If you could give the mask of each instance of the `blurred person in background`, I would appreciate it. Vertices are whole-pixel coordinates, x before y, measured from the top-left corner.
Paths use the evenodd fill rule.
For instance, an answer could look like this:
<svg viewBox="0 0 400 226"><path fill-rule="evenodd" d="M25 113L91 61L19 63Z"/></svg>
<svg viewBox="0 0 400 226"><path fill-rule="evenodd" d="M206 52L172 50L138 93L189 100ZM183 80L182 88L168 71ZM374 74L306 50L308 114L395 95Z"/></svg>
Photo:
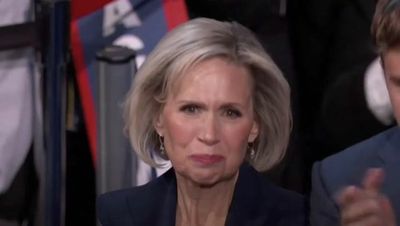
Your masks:
<svg viewBox="0 0 400 226"><path fill-rule="evenodd" d="M35 169L32 144L33 140L34 97L33 84L36 69L35 65L34 49L30 47L22 47L14 49L4 49L0 50L0 225L3 226L25 225L33 223L34 210L36 205L38 181ZM14 1L12 0L2 0L0 6L0 27L24 23L33 20L33 1L25 0Z"/></svg>
<svg viewBox="0 0 400 226"><path fill-rule="evenodd" d="M354 225L389 226L396 226L400 217L400 183L399 179L400 165L400 111L400 0L380 0L377 4L372 24L372 32L380 57L384 73L384 78L391 102L395 118L398 125L368 139L322 161L315 164L313 168L313 183L311 197L311 224L317 226L341 225L346 226Z"/></svg>
<svg viewBox="0 0 400 226"><path fill-rule="evenodd" d="M299 136L304 144L303 153L305 161L305 177L306 191L310 190L311 169L313 163L342 150L389 128L394 125L393 113L383 77L383 72L372 39L370 32L371 23L375 7L376 0L288 0L289 28L296 72L299 98Z"/></svg>

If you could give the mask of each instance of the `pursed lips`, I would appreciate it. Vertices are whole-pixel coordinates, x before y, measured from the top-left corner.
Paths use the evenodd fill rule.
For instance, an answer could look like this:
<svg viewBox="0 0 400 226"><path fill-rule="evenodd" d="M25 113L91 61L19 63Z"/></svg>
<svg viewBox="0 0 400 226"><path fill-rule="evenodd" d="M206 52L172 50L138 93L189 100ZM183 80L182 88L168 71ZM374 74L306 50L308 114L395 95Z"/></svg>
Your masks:
<svg viewBox="0 0 400 226"><path fill-rule="evenodd" d="M190 155L189 158L197 163L198 163L202 165L210 165L215 164L221 162L225 159L225 157L221 155L211 154L192 154L194 155Z"/></svg>

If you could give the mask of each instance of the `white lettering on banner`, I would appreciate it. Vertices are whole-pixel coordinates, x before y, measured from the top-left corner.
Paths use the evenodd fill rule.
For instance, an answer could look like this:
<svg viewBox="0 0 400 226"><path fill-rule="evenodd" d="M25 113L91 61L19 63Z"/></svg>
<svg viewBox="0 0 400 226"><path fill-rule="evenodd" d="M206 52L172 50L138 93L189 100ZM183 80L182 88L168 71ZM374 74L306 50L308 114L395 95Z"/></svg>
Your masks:
<svg viewBox="0 0 400 226"><path fill-rule="evenodd" d="M144 44L142 40L137 36L132 34L125 34L116 39L113 44L116 45L126 47L136 51L137 52L142 49L144 48ZM136 64L138 68L139 68L144 61L146 57L146 55L142 54L138 54L135 59Z"/></svg>
<svg viewBox="0 0 400 226"><path fill-rule="evenodd" d="M128 0L117 0L108 4L104 7L103 26L103 36L108 36L115 32L116 25L123 24L126 28L130 28L141 25L141 22L138 16L134 11L131 2Z"/></svg>

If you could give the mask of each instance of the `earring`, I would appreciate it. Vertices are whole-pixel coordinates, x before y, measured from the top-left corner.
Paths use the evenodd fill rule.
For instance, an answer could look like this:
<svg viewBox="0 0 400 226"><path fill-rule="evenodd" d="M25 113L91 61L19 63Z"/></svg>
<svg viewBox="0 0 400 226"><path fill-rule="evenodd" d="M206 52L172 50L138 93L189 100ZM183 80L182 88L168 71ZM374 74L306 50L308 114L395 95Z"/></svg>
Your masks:
<svg viewBox="0 0 400 226"><path fill-rule="evenodd" d="M251 160L254 160L255 158L256 153L253 147L253 143L248 143L249 156Z"/></svg>
<svg viewBox="0 0 400 226"><path fill-rule="evenodd" d="M159 135L159 137L158 135L160 145L159 149L162 156L166 156L164 144L163 137Z"/></svg>

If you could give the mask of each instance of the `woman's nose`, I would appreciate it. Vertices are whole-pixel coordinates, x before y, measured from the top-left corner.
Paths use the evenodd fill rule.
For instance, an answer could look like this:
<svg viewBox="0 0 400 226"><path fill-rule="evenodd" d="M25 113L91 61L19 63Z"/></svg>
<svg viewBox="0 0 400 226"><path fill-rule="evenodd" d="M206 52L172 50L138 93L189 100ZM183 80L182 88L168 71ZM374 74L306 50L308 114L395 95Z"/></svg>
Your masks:
<svg viewBox="0 0 400 226"><path fill-rule="evenodd" d="M202 130L200 132L199 136L199 140L208 145L213 145L219 142L219 125L217 117L214 116L216 115L211 114L207 114L209 115L206 115L203 121L203 125L201 126Z"/></svg>

